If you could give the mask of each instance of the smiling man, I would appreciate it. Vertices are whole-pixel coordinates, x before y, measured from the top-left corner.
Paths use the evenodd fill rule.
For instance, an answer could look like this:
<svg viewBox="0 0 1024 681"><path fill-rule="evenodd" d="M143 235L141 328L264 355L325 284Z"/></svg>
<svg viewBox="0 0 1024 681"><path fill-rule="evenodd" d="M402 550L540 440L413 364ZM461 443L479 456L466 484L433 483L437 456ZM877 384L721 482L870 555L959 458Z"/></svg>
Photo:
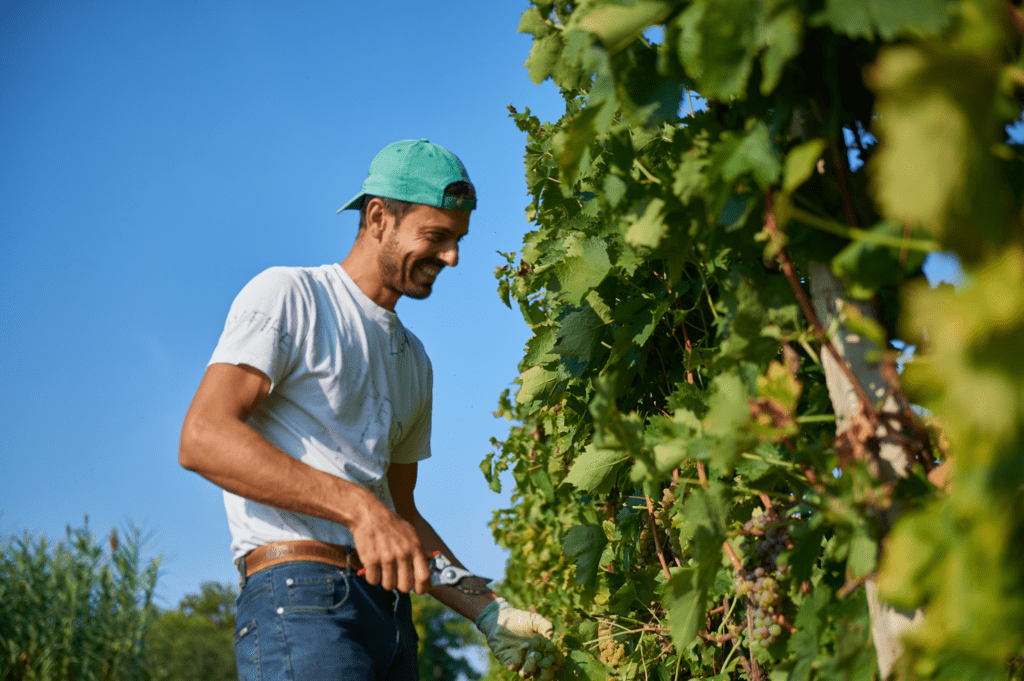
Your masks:
<svg viewBox="0 0 1024 681"><path fill-rule="evenodd" d="M274 267L256 276L235 298L219 341L184 421L179 452L179 463L222 487L241 584L234 646L241 680L417 679L416 639L408 593L428 593L477 624L500 663L527 676L540 671L529 641L537 632L550 637L552 624L539 615L514 608L491 592L466 594L452 586L432 586L426 556L439 550L461 567L429 523L418 512L414 498L418 462L430 457L432 371L422 343L402 325L393 309L402 296L425 299L443 268L457 266L460 240L468 233L470 213L476 206L475 190L461 161L447 149L422 139L391 143L375 157L361 191L340 210L360 210L359 232L350 253L341 263L312 268Z"/></svg>

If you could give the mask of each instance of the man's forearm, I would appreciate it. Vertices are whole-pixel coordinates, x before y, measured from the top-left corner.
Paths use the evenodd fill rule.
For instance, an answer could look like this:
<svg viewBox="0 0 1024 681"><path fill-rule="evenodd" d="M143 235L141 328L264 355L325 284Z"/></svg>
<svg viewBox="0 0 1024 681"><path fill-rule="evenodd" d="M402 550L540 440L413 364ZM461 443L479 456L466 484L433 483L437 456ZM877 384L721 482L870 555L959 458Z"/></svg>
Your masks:
<svg viewBox="0 0 1024 681"><path fill-rule="evenodd" d="M251 500L277 508L326 519L349 527L356 519L356 511L366 504L378 501L367 490L350 482L316 469L292 457L274 446L257 432L241 421L224 420L215 424L195 420L186 424L182 437L179 460L182 466L199 474L225 490Z"/></svg>
<svg viewBox="0 0 1024 681"><path fill-rule="evenodd" d="M468 595L451 586L439 586L431 588L430 595L443 604L463 616L475 622L485 607L498 597L494 594ZM439 551L445 555L454 565L467 569L452 553L450 549L427 521L417 513L414 518L406 518L413 526L425 551L429 554Z"/></svg>

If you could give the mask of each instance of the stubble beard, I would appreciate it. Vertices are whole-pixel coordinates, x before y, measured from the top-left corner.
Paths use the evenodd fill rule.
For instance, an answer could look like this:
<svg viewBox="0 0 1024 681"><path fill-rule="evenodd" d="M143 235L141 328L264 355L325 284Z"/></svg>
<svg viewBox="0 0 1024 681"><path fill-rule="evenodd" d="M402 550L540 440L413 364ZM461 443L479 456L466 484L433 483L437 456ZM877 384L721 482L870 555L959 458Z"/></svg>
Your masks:
<svg viewBox="0 0 1024 681"><path fill-rule="evenodd" d="M379 258L379 265L383 282L385 287L401 296L405 296L415 299L425 299L432 293L432 282L417 286L412 279L413 274L419 262L414 262L409 269L408 273L403 273L403 264L397 248L398 240L394 237L386 242Z"/></svg>

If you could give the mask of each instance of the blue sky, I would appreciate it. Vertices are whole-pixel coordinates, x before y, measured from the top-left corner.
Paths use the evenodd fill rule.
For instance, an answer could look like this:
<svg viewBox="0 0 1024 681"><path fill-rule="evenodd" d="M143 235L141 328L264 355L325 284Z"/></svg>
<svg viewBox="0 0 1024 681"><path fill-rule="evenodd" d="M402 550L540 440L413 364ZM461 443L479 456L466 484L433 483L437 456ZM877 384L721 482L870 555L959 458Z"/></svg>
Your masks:
<svg viewBox="0 0 1024 681"><path fill-rule="evenodd" d="M354 238L357 216L334 211L358 191L373 154L393 140L424 137L447 146L464 160L481 198L456 269L444 271L428 301L401 301L396 311L428 347L435 374L433 458L420 466L418 505L462 560L483 575L501 578L506 554L494 545L486 522L509 496L490 493L478 468L493 436L503 438L508 424L492 417L500 392L511 384L529 332L519 314L504 307L495 292L496 251L516 251L529 227L524 217L523 136L508 118L507 105L528 106L544 120L555 120L564 108L552 83L534 87L523 68L531 38L514 32L525 2L367 3L159 0L147 2L69 0L49 2L0 1L0 291L0 387L0 534L31 532L59 539L87 513L96 534L132 521L152 533L148 554L164 556L158 603L170 608L206 580L235 581L220 490L176 464L180 424L223 325L232 298L250 277L272 265L318 265L342 260Z"/></svg>
<svg viewBox="0 0 1024 681"><path fill-rule="evenodd" d="M477 465L508 425L492 417L500 392L511 384L529 332L519 314L504 307L495 291L496 251L517 251L528 228L522 158L525 139L508 117L507 105L529 106L547 120L559 117L563 103L552 83L535 87L523 69L531 37L515 33L522 3L469 2L277 3L261 1L41 2L9 0L0 4L0 241L2 288L0 394L0 534L28 531L62 539L66 523L80 525L85 513L98 535L132 520L153 533L149 554L165 556L158 594L168 607L206 580L235 580L220 490L177 465L177 442L182 419L218 337L231 299L250 277L272 265L318 265L342 260L354 238L357 215L334 211L358 191L374 153L397 139L426 138L449 147L464 160L481 198L457 268L444 272L428 301L402 300L396 311L427 346L435 372L434 457L421 465L417 503L459 556L481 574L501 578L505 558L486 525L494 508L507 505L507 496L490 493Z"/></svg>

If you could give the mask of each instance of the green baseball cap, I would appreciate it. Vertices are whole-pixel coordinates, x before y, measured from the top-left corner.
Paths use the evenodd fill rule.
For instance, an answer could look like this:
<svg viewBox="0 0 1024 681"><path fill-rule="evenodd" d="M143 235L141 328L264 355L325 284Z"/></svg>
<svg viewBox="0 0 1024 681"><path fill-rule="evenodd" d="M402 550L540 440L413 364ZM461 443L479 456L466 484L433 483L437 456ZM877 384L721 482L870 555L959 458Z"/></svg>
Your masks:
<svg viewBox="0 0 1024 681"><path fill-rule="evenodd" d="M376 155L370 166L368 175L362 186L362 191L336 212L360 208L364 195L378 196L447 209L471 211L476 207L476 196L456 196L444 193L447 187L454 182L465 182L471 184L465 167L457 157L442 146L421 139L397 141L387 146Z"/></svg>

